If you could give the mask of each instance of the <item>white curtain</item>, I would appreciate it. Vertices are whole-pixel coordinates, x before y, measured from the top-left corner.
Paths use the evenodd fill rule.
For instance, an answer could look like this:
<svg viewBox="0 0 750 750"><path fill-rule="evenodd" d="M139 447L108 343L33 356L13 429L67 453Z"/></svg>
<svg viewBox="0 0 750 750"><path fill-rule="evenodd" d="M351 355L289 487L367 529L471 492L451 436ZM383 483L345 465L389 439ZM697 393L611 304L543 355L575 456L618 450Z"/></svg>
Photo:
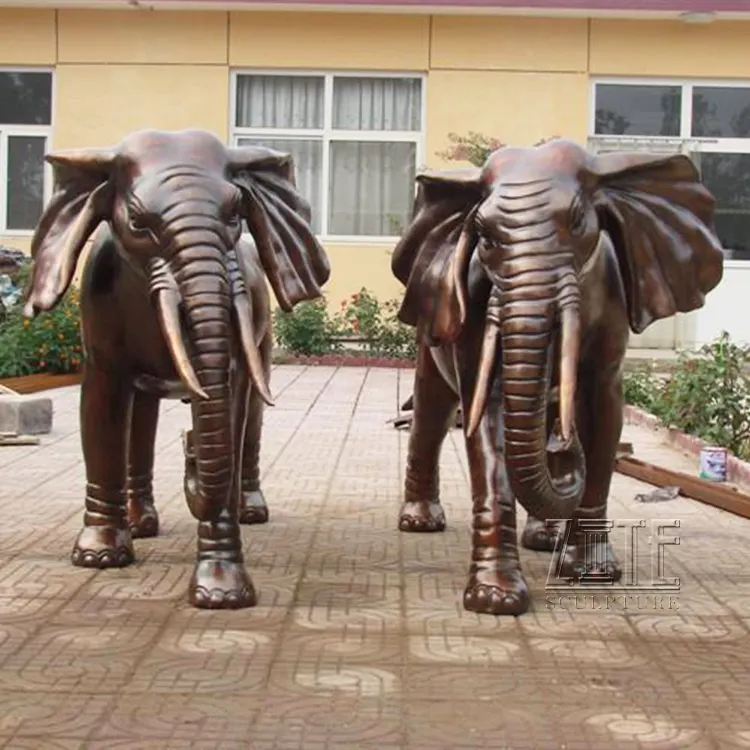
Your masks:
<svg viewBox="0 0 750 750"><path fill-rule="evenodd" d="M332 130L324 134L324 81L322 77L242 75L238 77L236 126L248 128L273 128L284 132L272 138L260 135L240 138L240 143L256 142L291 153L295 160L298 187L312 205L315 231L322 232L322 213L327 212L327 233L333 235L391 236L400 234L410 215L414 190L416 146L414 141L378 141L377 133L398 131L418 134L421 128L421 83L419 79L333 77ZM329 138L329 185L322 185L323 141ZM321 134L294 136L294 130L319 130ZM339 131L360 131L367 139L361 141L353 134L346 136Z"/></svg>

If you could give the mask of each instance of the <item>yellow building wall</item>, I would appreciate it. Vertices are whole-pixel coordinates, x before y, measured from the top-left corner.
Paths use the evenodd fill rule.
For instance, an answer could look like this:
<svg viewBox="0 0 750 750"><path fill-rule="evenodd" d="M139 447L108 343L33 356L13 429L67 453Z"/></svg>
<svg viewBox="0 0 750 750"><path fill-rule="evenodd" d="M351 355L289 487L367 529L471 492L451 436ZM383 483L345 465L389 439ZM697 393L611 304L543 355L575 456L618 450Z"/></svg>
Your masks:
<svg viewBox="0 0 750 750"><path fill-rule="evenodd" d="M203 127L228 140L230 71L234 68L400 71L426 73L426 114L423 161L434 168L446 164L437 153L447 148L449 132L477 131L510 143L530 144L555 134L586 142L591 75L643 75L686 77L750 77L750 57L747 53L750 23L718 23L696 27L679 23L522 17L415 16L403 14L240 12L191 12L0 9L0 66L56 66L52 148L111 146L133 129ZM333 274L325 290L332 308L364 284L382 299L398 297L402 290L390 272L391 243L327 243ZM0 242L28 250L28 237L0 237Z"/></svg>
<svg viewBox="0 0 750 750"><path fill-rule="evenodd" d="M429 64L429 39L430 17L424 16L373 14L369 15L340 13L328 14L309 12L279 13L251 12L230 13L229 22L229 64L233 67L346 70L381 70L427 71Z"/></svg>
<svg viewBox="0 0 750 750"><path fill-rule="evenodd" d="M629 21L591 20L591 28L589 72L594 75L607 75L706 78L750 78L750 56L747 51L750 37L750 22L717 22L705 25L691 25L678 22L656 21L649 22Z"/></svg>

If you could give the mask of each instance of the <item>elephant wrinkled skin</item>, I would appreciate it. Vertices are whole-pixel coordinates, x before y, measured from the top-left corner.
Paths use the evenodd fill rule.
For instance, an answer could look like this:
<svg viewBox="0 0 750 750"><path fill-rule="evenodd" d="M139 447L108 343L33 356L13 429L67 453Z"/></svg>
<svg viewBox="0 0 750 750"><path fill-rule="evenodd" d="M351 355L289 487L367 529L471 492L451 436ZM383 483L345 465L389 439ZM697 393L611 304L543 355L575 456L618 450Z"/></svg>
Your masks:
<svg viewBox="0 0 750 750"><path fill-rule="evenodd" d="M327 258L310 227L310 207L296 191L291 156L261 147L227 148L212 134L198 129L173 132L137 131L115 147L49 154L57 186L32 239L33 272L26 293L26 316L54 308L71 283L80 253L89 237L101 225L83 266L80 293L85 360L81 399L81 435L87 478L84 525L73 547L72 563L86 567L121 567L134 562L132 536L156 535L159 524L151 493L154 445L160 398L190 399L193 425L186 448L186 494L190 510L199 522L197 561L188 592L192 605L207 608L241 608L255 604L255 593L244 564L238 521L258 520L265 507L257 476L263 405L272 403L269 387L271 340L267 278L281 307L289 312L297 302L319 297L330 272ZM255 244L241 240L243 220L247 222Z"/></svg>
<svg viewBox="0 0 750 750"><path fill-rule="evenodd" d="M700 308L723 276L723 252L714 227L714 201L688 157L634 153L591 154L571 141L559 138L533 148L501 148L490 155L482 168L425 172L419 176L413 218L394 252L391 269L407 290L398 316L418 329L419 345L414 393L414 413L399 526L402 531L442 531L446 520L439 498L438 455L459 403L462 407L473 502L472 564L464 598L465 608L482 613L521 615L529 607L529 593L518 559L515 498L530 514L522 541L529 548L550 549L550 540L563 521L569 536L558 569L572 580L597 571L616 581L622 573L609 543L606 524L607 501L622 424L622 368L630 331L640 333L654 321ZM598 549L584 553L584 531L597 530Z"/></svg>

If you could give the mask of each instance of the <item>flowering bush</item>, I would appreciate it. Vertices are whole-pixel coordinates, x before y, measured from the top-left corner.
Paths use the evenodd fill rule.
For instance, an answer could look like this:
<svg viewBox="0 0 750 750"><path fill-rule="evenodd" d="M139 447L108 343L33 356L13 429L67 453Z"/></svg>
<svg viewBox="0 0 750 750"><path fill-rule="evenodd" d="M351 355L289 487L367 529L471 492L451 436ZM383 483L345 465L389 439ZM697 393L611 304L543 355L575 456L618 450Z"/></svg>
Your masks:
<svg viewBox="0 0 750 750"><path fill-rule="evenodd" d="M483 166L490 154L494 151L507 145L499 139L481 134L470 130L467 135L462 136L452 132L448 134L449 147L436 155L448 161L459 161L468 162L477 167ZM554 136L538 141L535 145L541 145L559 136Z"/></svg>
<svg viewBox="0 0 750 750"><path fill-rule="evenodd" d="M355 294L349 299L342 302L340 314L344 323L342 327L344 334L354 334L362 337L367 351L376 357L415 358L417 346L416 331L411 327L401 322L397 316L400 304L397 300L389 300L382 304L366 288L362 288L359 293Z"/></svg>
<svg viewBox="0 0 750 750"><path fill-rule="evenodd" d="M22 312L22 303L14 304L7 312L0 324L0 377L14 377L37 373L59 374L77 372L82 365L83 355L80 328L80 316L78 290L71 288L53 311L42 313L32 320L24 319ZM29 269L24 269L20 282L25 284Z"/></svg>
<svg viewBox="0 0 750 750"><path fill-rule="evenodd" d="M301 355L322 355L343 351L343 341L349 340L354 345L360 344L373 357L412 358L416 355L416 331L398 320L397 314L400 304L399 300L392 300L382 303L364 287L359 292L342 301L338 312L332 315L323 299L301 303L289 314L277 309L273 313L274 334L277 344L288 352Z"/></svg>

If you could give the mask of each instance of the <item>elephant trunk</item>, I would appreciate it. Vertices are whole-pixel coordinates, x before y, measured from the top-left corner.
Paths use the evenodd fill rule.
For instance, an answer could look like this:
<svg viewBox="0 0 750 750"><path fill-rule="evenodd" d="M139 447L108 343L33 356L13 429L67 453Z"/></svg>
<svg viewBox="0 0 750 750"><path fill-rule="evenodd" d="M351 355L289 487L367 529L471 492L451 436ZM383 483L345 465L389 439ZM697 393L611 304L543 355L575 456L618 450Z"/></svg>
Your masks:
<svg viewBox="0 0 750 750"><path fill-rule="evenodd" d="M225 250L213 243L193 243L180 246L171 260L171 264L184 312L184 330L191 349L191 357L200 385L208 398L196 400L193 405L193 415L196 444L197 493L191 505L191 513L200 520L210 520L213 511L225 506L231 489L234 455L232 444L230 405L231 324L232 298Z"/></svg>
<svg viewBox="0 0 750 750"><path fill-rule="evenodd" d="M549 251L531 254L527 248L524 253L523 270L519 270L512 255L490 298L476 388L467 431L470 435L476 428L484 408L497 360L497 346L501 348L500 359L503 402L505 458L511 487L518 500L531 515L541 519L570 518L581 501L585 485L585 461L574 423L577 368L580 346L580 294L573 270L560 273L560 260L555 264ZM554 372L559 373L559 395L558 418L550 425L550 396ZM567 458L568 472L552 475L548 461L551 456ZM555 367L555 354L559 355L559 365Z"/></svg>

